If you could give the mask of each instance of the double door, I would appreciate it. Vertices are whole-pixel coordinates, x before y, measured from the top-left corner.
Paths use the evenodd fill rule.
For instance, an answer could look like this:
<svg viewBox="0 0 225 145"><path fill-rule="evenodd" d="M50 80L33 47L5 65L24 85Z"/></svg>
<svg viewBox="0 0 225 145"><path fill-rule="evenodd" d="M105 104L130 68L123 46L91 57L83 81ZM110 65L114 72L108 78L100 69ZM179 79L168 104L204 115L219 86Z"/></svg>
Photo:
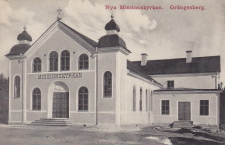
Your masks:
<svg viewBox="0 0 225 145"><path fill-rule="evenodd" d="M68 118L69 116L69 93L67 92L54 92L53 95L53 111L52 109L53 118Z"/></svg>

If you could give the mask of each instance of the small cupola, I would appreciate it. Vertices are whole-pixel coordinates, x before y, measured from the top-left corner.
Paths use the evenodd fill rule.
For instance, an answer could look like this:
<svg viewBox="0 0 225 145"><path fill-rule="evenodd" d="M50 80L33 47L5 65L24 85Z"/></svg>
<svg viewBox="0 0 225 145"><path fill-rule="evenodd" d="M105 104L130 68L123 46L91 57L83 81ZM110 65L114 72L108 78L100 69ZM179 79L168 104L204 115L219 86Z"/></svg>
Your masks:
<svg viewBox="0 0 225 145"><path fill-rule="evenodd" d="M24 31L18 35L17 39L19 42L19 44L28 44L32 41L32 37L28 34L26 30L26 26L24 26Z"/></svg>
<svg viewBox="0 0 225 145"><path fill-rule="evenodd" d="M32 41L32 37L28 34L26 30L26 26L24 26L24 31L18 35L17 39L19 42L20 43L15 45L11 48L10 52L5 56L12 56L24 54L30 47L30 42Z"/></svg>
<svg viewBox="0 0 225 145"><path fill-rule="evenodd" d="M125 42L118 34L118 33L120 30L119 26L118 26L114 20L114 17L112 13L111 18L110 22L109 22L105 25L106 35L103 36L99 39L98 44L98 48L102 48L105 47L103 48L109 47L107 48L120 46L123 47L128 53L132 53L126 48L126 44Z"/></svg>
<svg viewBox="0 0 225 145"><path fill-rule="evenodd" d="M109 21L105 26L106 34L108 35L113 34L117 34L115 33L120 32L120 28L119 27L114 20L114 16L112 12L110 23Z"/></svg>

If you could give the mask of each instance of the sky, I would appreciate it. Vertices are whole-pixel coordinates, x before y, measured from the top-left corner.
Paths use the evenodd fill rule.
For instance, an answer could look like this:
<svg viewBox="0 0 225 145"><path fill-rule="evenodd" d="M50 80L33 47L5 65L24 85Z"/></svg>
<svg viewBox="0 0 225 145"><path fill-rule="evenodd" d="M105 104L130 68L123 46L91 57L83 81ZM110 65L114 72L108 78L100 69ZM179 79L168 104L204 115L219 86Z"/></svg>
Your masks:
<svg viewBox="0 0 225 145"><path fill-rule="evenodd" d="M111 10L105 8L108 5L117 7L113 11L115 21L119 25L121 32L118 34L125 40L127 48L132 52L128 57L129 60L140 60L142 53L148 53L148 60L163 59L182 58L186 57L186 51L190 49L193 53L193 57L211 56L220 55L221 57L221 69L220 81L225 84L225 0L5 0L0 0L0 73L2 73L6 76L8 76L8 60L5 56L14 45L18 44L17 37L23 30L25 24L27 28L27 32L31 35L34 43L48 27L57 20L57 10L60 6L62 10L62 21L79 32L98 42L98 39L106 33L104 27L110 20ZM120 9L120 5L135 6L160 6L164 9L158 10L124 10ZM178 6L204 6L205 10L174 10L170 9L171 5Z"/></svg>

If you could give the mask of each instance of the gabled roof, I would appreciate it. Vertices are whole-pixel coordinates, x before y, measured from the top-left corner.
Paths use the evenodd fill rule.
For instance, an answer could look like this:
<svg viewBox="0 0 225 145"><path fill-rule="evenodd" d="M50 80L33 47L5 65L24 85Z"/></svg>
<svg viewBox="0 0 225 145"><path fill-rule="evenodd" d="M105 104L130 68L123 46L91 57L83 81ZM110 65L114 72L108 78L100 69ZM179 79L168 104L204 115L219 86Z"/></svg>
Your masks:
<svg viewBox="0 0 225 145"><path fill-rule="evenodd" d="M153 79L147 74L141 70L131 62L132 61L127 60L127 69L133 72L146 79L153 82L153 83L157 84L161 86L162 85Z"/></svg>
<svg viewBox="0 0 225 145"><path fill-rule="evenodd" d="M29 50L29 48L35 44L36 43L37 43L40 38L54 25L58 22L58 23L63 25L76 34L89 44L94 47L97 47L97 42L96 42L93 40L84 35L73 29L64 23L60 21L56 21L40 36L31 46L29 45L19 44L14 46L11 50L9 54L5 55L7 56L12 55L16 55L23 54Z"/></svg>
<svg viewBox="0 0 225 145"><path fill-rule="evenodd" d="M206 57L193 57L191 63L186 63L186 58L175 59L155 60L148 60L146 66L141 66L141 61L137 61L131 62L134 64L140 69L145 72L149 75L171 74L178 74L197 73L210 73L219 72L221 71L220 66L220 56L210 56Z"/></svg>
<svg viewBox="0 0 225 145"><path fill-rule="evenodd" d="M97 47L98 43L84 35L75 30L64 23L60 21L58 22L62 24L65 26L75 33L83 39L88 43L94 47Z"/></svg>

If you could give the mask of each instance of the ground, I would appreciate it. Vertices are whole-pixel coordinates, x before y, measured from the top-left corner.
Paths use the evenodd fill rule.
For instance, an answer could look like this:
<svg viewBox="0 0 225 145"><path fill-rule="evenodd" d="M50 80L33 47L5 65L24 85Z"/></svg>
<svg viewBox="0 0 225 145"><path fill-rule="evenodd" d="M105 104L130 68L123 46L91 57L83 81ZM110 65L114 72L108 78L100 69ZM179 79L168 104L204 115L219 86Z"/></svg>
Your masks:
<svg viewBox="0 0 225 145"><path fill-rule="evenodd" d="M103 126L71 126L63 127L41 126L19 125L0 125L0 145L38 145L120 145L135 145L139 144L150 145L148 144L157 145L161 145L165 144L172 145L170 144L177 145L196 144L213 145L220 145L225 144L225 133L219 133L215 134L205 131L194 130L184 129L179 130L163 129L159 127L147 127L143 128L138 126L121 127Z"/></svg>

